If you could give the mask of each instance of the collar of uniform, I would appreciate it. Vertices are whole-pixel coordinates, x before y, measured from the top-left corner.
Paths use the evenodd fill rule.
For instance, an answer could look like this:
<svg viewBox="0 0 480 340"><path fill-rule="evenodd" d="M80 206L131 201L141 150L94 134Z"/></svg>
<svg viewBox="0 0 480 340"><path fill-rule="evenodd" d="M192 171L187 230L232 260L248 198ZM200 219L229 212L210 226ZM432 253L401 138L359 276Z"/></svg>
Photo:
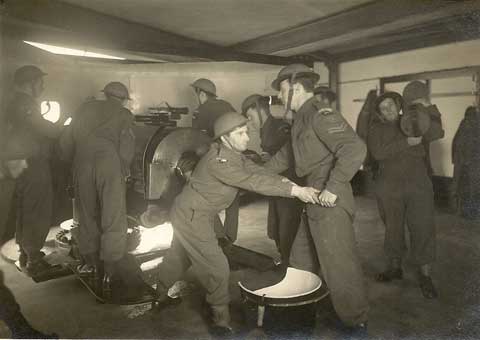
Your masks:
<svg viewBox="0 0 480 340"><path fill-rule="evenodd" d="M312 110L312 108L316 111L320 110L322 108L327 108L327 106L321 103L314 97L312 97L303 103L303 104L297 112L297 114L303 114L307 112L311 112Z"/></svg>
<svg viewBox="0 0 480 340"><path fill-rule="evenodd" d="M228 160L229 159L240 159L242 158L242 154L239 152L233 150L224 145L223 143L219 142L218 145L218 157L224 159Z"/></svg>

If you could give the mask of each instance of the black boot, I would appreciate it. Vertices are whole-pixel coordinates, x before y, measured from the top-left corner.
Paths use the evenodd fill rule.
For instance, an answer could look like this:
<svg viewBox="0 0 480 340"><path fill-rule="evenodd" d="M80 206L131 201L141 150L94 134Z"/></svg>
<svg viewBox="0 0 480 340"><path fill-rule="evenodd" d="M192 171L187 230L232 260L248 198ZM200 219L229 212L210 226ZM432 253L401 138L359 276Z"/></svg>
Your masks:
<svg viewBox="0 0 480 340"><path fill-rule="evenodd" d="M211 305L211 313L212 323L209 330L212 336L221 338L230 337L234 335L233 329L230 324L231 319L230 315L229 304L225 305Z"/></svg>

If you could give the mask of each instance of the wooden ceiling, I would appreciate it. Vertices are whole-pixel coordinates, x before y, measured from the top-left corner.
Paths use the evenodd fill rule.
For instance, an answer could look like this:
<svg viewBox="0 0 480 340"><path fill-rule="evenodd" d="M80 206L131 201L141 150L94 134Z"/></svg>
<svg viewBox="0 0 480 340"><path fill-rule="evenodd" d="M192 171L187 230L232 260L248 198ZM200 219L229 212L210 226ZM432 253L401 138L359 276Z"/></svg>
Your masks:
<svg viewBox="0 0 480 340"><path fill-rule="evenodd" d="M480 1L414 0L382 0L378 1L360 0L13 0L2 0L1 4L2 22L2 33L14 39L34 41L71 47L98 49L126 54L139 61L179 62L190 61L241 61L285 65L290 62L345 61L402 51L411 49L480 38Z"/></svg>

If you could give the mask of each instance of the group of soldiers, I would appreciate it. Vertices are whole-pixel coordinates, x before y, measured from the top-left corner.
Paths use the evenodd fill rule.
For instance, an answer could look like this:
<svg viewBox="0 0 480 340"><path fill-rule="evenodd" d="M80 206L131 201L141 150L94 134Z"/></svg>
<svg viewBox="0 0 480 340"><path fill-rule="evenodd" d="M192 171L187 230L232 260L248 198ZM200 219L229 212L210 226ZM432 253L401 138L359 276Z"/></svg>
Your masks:
<svg viewBox="0 0 480 340"><path fill-rule="evenodd" d="M17 241L20 247L22 267L32 276L49 267L41 252L51 221L51 173L48 160L55 149L63 159L72 162L74 190L80 226L74 235L85 263L78 269L84 273L120 278L133 299L148 294L154 295L159 309L170 303L168 290L190 267L206 291L206 299L212 314L212 333L224 335L231 334L228 285L230 270L219 240L235 241L238 227L238 193L240 189L270 196L268 235L275 240L284 265L319 273L327 284L341 330L351 334L366 334L369 306L366 288L356 245L353 223L355 204L350 181L365 160L367 148L380 165L376 194L381 216L386 226L385 247L390 266L375 278L383 282L402 278L402 259L405 255L404 222L410 228L413 258L419 266L419 283L425 297L433 299L437 294L429 274L435 255L435 233L432 186L426 161L429 143L443 136L440 114L428 101L428 91L417 82L405 89L404 94L386 93L377 99L368 140L363 141L340 113L331 107L336 95L327 88L315 88L320 76L304 64L292 64L281 69L272 85L287 112L293 112L293 122L273 117L267 99L257 93L245 99L238 114L228 102L217 98L216 87L209 79L199 79L192 84L200 104L195 114L192 126L204 131L214 140L208 152L181 171L189 174L182 191L175 199L170 212L174 235L171 247L158 269L157 289L154 293L144 281L127 253L126 184L135 141L132 131L132 113L124 106L129 97L128 88L116 81L104 87L105 99L88 101L79 108L71 125L66 127L43 120L35 100L42 93L44 72L33 66L22 67L14 74L17 93L7 113L8 141L23 136L29 152L20 157L24 162L17 177L6 167L7 178L15 183L12 190L18 202ZM406 137L398 125L402 108L411 105L424 105L432 123L426 134L415 137ZM227 210L225 224L220 237L218 213ZM18 157L2 156L2 165L18 159Z"/></svg>

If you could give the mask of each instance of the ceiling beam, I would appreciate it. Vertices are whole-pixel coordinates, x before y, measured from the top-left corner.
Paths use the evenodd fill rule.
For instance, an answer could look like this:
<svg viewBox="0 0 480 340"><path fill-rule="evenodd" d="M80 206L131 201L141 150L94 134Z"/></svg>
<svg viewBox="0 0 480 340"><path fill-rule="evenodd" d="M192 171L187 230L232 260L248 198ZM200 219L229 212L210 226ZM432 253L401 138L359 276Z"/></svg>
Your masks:
<svg viewBox="0 0 480 340"><path fill-rule="evenodd" d="M43 41L39 42L51 43L60 42L106 49L127 51L131 52L152 53L167 55L177 55L219 61L238 61L279 65L290 64L298 59L266 55L255 53L246 53L182 36L93 11L56 0L31 0L27 1L11 0L5 0L4 17L8 23L13 23L18 26L23 26L23 30L16 31L16 36L36 36L41 38L40 34L35 32L36 27L50 28L50 32L47 38L49 42Z"/></svg>
<svg viewBox="0 0 480 340"><path fill-rule="evenodd" d="M341 62L401 52L409 50L451 43L471 40L480 38L480 11L475 11L465 15L444 21L441 23L435 23L420 30L400 33L396 38L388 34L378 37L376 43L369 41L365 43L340 50L334 52L335 59Z"/></svg>
<svg viewBox="0 0 480 340"><path fill-rule="evenodd" d="M480 9L480 1L410 0L394 1L383 0L373 2L327 17L284 31L268 35L231 46L231 47L245 52L254 53L273 54L287 56L318 50L327 51L337 45L346 45L380 32L393 31L406 27L410 27L433 20L469 12Z"/></svg>

